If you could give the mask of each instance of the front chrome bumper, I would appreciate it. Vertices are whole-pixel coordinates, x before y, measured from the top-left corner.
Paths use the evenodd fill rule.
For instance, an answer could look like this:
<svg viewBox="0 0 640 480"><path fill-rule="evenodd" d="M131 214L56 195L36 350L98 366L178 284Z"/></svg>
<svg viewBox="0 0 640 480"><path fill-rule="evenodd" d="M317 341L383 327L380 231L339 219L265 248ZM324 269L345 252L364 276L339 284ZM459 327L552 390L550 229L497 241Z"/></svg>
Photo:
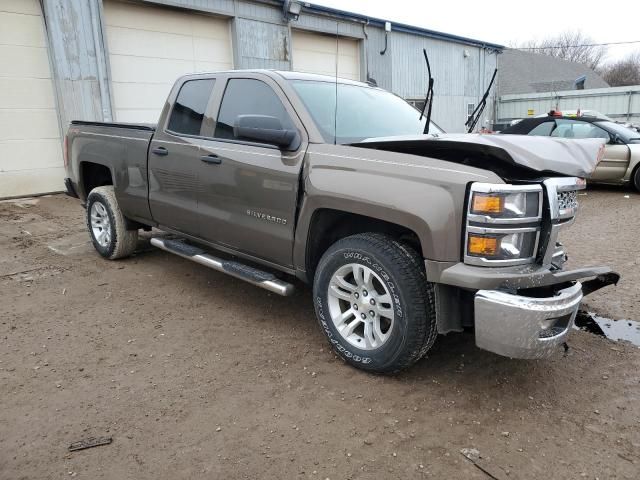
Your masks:
<svg viewBox="0 0 640 480"><path fill-rule="evenodd" d="M495 290L480 290L476 292L474 301L475 311L475 329L476 343L478 347L507 357L529 359L549 357L556 347L564 342L574 322L583 295L581 282L576 282L569 287L558 291L556 295L542 298L517 295Z"/></svg>

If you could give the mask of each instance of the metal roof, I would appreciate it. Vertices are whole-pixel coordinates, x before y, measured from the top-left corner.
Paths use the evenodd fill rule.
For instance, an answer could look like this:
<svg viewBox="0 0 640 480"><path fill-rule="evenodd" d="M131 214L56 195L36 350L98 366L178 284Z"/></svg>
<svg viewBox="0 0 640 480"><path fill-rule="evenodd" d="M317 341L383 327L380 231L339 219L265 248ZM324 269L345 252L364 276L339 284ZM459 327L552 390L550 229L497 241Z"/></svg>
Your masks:
<svg viewBox="0 0 640 480"><path fill-rule="evenodd" d="M492 43L437 31L396 22L389 21L392 25L392 31L402 32L432 38L464 44L477 47L482 47L496 50L501 52L506 46ZM353 20L384 28L386 20L355 13L313 4L306 2L302 2L304 10L313 13L335 16L347 20Z"/></svg>
<svg viewBox="0 0 640 480"><path fill-rule="evenodd" d="M533 93L540 92L561 91L575 89L576 80L581 76L586 76L585 90L596 88L605 88L609 85L594 71L587 65L558 58L543 54L506 48L500 58L500 69L498 75L498 90L500 95Z"/></svg>

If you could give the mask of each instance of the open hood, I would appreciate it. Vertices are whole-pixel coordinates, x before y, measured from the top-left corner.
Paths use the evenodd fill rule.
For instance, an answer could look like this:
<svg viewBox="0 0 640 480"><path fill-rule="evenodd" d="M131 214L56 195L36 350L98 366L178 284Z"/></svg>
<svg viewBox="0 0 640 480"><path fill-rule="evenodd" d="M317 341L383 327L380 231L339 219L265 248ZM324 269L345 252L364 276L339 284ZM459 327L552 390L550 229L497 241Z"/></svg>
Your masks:
<svg viewBox="0 0 640 480"><path fill-rule="evenodd" d="M605 139L585 139L577 140L536 136L485 134L443 134L441 135L425 135L372 138L351 145L358 147L370 148L435 158L493 171L504 179L532 179L551 174L588 178L594 171L602 155L602 150L605 143Z"/></svg>

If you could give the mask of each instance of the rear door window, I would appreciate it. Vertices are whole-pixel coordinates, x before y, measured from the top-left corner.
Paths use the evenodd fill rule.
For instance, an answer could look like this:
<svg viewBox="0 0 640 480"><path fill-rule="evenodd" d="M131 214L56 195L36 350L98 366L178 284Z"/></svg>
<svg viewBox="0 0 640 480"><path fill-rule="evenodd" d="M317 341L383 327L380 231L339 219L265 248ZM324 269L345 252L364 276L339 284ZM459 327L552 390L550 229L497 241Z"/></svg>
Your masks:
<svg viewBox="0 0 640 480"><path fill-rule="evenodd" d="M215 81L215 79L199 79L185 82L182 86L178 95L169 119L167 129L178 134L191 135L200 136L204 116Z"/></svg>
<svg viewBox="0 0 640 480"><path fill-rule="evenodd" d="M294 125L279 98L269 85L259 80L251 79L230 79L228 83L222 100L214 134L216 138L224 139L239 140L234 134L233 128L237 117L241 115L264 115L278 118L281 122L284 129L295 129Z"/></svg>
<svg viewBox="0 0 640 480"><path fill-rule="evenodd" d="M555 121L548 121L542 123L538 125L530 131L529 131L528 135L535 136L550 136L553 129L555 125Z"/></svg>

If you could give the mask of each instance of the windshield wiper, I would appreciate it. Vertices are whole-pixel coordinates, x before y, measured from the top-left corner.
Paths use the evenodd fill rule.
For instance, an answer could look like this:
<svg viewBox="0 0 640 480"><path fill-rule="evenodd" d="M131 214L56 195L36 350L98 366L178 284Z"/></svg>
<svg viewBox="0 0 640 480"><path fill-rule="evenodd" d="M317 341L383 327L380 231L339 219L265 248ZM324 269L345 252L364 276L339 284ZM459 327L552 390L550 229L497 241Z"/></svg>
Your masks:
<svg viewBox="0 0 640 480"><path fill-rule="evenodd" d="M468 129L468 133L472 133L486 106L487 99L497 74L498 69L496 68L494 72L488 87L482 98L480 102L469 117L465 125Z"/></svg>
<svg viewBox="0 0 640 480"><path fill-rule="evenodd" d="M426 50L427 49L423 49L423 52L425 59L427 67L429 79L428 82L428 88L423 107L420 115L419 120L422 120L426 109L427 113L425 126L422 134L427 134L429 133L432 108L433 100L433 90L434 80L431 74L430 64Z"/></svg>

